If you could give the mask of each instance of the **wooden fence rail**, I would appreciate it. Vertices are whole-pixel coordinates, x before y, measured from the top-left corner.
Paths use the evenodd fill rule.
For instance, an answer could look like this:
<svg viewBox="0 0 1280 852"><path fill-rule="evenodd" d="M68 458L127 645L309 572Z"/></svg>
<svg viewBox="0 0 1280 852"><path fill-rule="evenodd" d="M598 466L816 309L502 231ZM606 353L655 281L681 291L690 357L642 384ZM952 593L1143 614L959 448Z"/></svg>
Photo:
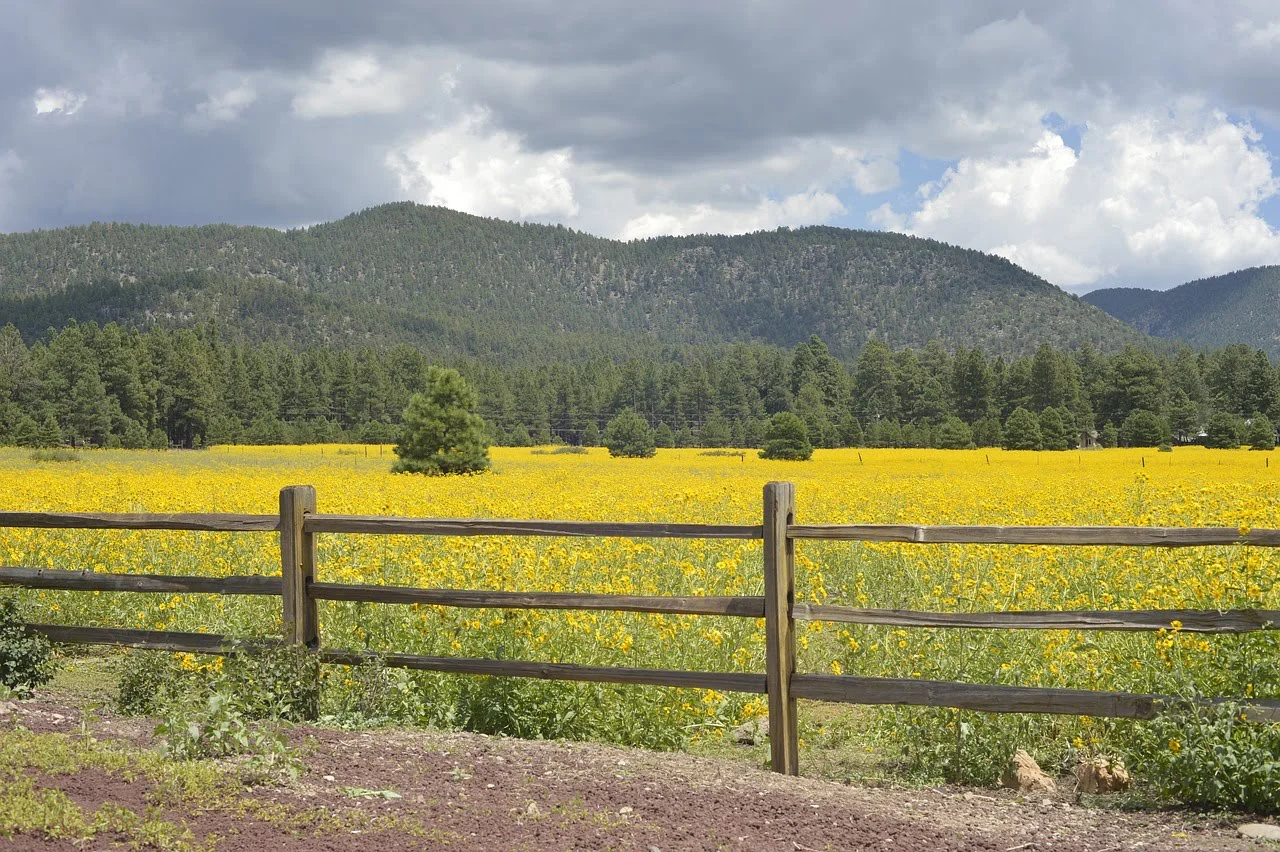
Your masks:
<svg viewBox="0 0 1280 852"><path fill-rule="evenodd" d="M176 652L234 654L255 646L289 644L315 649L322 663L358 665L374 661L387 666L449 673L666 686L766 694L769 708L771 765L778 773L799 774L796 699L956 708L987 712L1042 713L1148 719L1180 699L1157 695L803 673L796 673L795 619L916 628L970 629L1173 630L1211 634L1240 633L1280 628L1280 610L1161 610L1157 611L939 612L862 608L795 601L795 542L807 540L949 544L1181 547L1215 545L1280 546L1280 530L1219 528L1053 527L867 525L802 525L795 522L795 491L790 482L766 484L761 525L630 523L536 520L404 518L318 514L314 487L293 485L280 491L279 514L132 514L0 512L0 527L55 529L152 530L239 533L279 533L281 575L212 577L127 574L0 565L0 585L46 590L280 596L284 637L247 642L216 634L30 623L28 629L61 643L109 645ZM686 538L763 540L763 596L649 596L415 588L318 582L316 536L320 534ZM562 609L764 618L766 654L764 673L706 672L368 652L322 647L318 604L321 600L507 609ZM1245 699L1254 718L1280 720L1280 699Z"/></svg>

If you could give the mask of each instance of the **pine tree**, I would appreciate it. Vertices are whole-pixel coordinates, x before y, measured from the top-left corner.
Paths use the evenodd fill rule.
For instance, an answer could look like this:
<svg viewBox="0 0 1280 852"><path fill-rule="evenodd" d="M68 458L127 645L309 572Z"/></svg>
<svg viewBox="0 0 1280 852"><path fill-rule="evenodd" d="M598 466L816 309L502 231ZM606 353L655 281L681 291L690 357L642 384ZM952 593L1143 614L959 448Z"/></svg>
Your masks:
<svg viewBox="0 0 1280 852"><path fill-rule="evenodd" d="M1040 449L1042 445L1042 439L1038 419L1027 409L1019 406L1011 413L1003 429L1003 444L1006 449L1017 450L1033 450Z"/></svg>
<svg viewBox="0 0 1280 852"><path fill-rule="evenodd" d="M587 424L582 433L581 441L581 445L585 447L600 447L601 437L599 429L595 421L591 420Z"/></svg>
<svg viewBox="0 0 1280 852"><path fill-rule="evenodd" d="M649 458L656 454L655 435L648 423L631 408L627 408L608 423L603 435L603 442L613 457Z"/></svg>
<svg viewBox="0 0 1280 852"><path fill-rule="evenodd" d="M1246 437L1246 441L1252 450L1274 450L1276 446L1276 437L1275 428L1270 419L1264 413L1255 413L1251 419Z"/></svg>
<svg viewBox="0 0 1280 852"><path fill-rule="evenodd" d="M787 412L780 412L774 415L766 432L764 449L760 451L760 457L766 459L776 459L802 461L812 458L813 448L809 441L803 422L794 414Z"/></svg>
<svg viewBox="0 0 1280 852"><path fill-rule="evenodd" d="M455 369L431 367L427 373L427 392L411 396L404 413L399 442L393 450L399 458L392 471L439 475L477 472L489 468L488 447L484 437L485 427L483 419L474 412L477 402L476 396Z"/></svg>

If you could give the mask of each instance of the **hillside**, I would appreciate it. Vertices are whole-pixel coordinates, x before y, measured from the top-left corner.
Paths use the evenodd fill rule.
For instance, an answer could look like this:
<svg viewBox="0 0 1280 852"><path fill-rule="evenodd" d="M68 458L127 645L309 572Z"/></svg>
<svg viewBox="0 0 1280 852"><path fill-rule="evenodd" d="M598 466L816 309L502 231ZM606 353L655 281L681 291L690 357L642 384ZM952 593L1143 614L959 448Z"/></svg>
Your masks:
<svg viewBox="0 0 1280 852"><path fill-rule="evenodd" d="M991 353L1024 354L1045 342L1069 348L1087 343L1109 351L1141 336L1092 307L1001 258L904 235L818 227L743 235L659 238L622 244L555 226L517 224L401 202L367 210L335 222L289 231L237 226L172 227L105 224L0 236L0 321L12 321L29 339L70 320L177 326L215 319L223 333L234 338L348 345L411 342L438 354L501 358L617 354L664 346L748 341L791 346L818 333L838 357L851 357L874 335L897 347L939 340L948 346L979 346Z"/></svg>
<svg viewBox="0 0 1280 852"><path fill-rule="evenodd" d="M1087 302L1152 336L1179 339L1196 346L1218 347L1235 343L1246 343L1265 350L1273 358L1280 357L1280 265L1252 268L1188 283L1167 291L1120 288L1098 290L1081 297Z"/></svg>

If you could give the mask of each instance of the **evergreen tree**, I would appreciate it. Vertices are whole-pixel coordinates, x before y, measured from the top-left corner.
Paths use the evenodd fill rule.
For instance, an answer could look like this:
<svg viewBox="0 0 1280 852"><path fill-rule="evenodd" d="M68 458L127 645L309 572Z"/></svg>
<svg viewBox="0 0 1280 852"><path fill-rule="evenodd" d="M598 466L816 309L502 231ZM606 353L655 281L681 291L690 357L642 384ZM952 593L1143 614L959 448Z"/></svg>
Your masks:
<svg viewBox="0 0 1280 852"><path fill-rule="evenodd" d="M1218 411L1211 416L1206 429L1207 435L1206 446L1211 448L1228 449L1234 449L1239 447L1244 437L1245 427L1241 419L1225 411Z"/></svg>
<svg viewBox="0 0 1280 852"><path fill-rule="evenodd" d="M1119 435L1121 442L1128 446L1135 447L1157 447L1168 440L1168 426L1158 415L1150 411L1140 409L1132 412L1121 425Z"/></svg>
<svg viewBox="0 0 1280 852"><path fill-rule="evenodd" d="M35 439L36 446L40 447L49 448L58 446L61 442L62 438L60 429L56 420L51 413L44 420L36 432Z"/></svg>
<svg viewBox="0 0 1280 852"><path fill-rule="evenodd" d="M1099 443L1102 448L1114 448L1118 446L1120 438L1118 428L1111 422L1107 422L1099 434Z"/></svg>
<svg viewBox="0 0 1280 852"><path fill-rule="evenodd" d="M1003 431L998 417L988 415L977 420L973 425L972 434L974 444L979 447L998 447L1003 445Z"/></svg>
<svg viewBox="0 0 1280 852"><path fill-rule="evenodd" d="M436 475L478 472L489 468L488 447L484 437L485 423L475 411L477 397L455 369L432 367L428 371L426 392L412 395L403 415L399 442L394 449L399 460L393 465L393 472L423 473Z"/></svg>
<svg viewBox="0 0 1280 852"><path fill-rule="evenodd" d="M587 424L582 433L581 441L581 445L585 447L597 447L601 445L601 437L599 429L595 421L591 420Z"/></svg>
<svg viewBox="0 0 1280 852"><path fill-rule="evenodd" d="M1041 438L1041 448L1045 450L1067 450L1070 444L1074 444L1069 433L1059 410L1053 407L1046 407L1041 413L1038 419Z"/></svg>
<svg viewBox="0 0 1280 852"><path fill-rule="evenodd" d="M655 448L671 448L676 446L676 437L670 426L665 422L661 422L653 431L653 441Z"/></svg>
<svg viewBox="0 0 1280 852"><path fill-rule="evenodd" d="M1042 441L1039 422L1035 415L1019 405L1010 415L1003 428L1003 445L1006 449L1017 450L1034 450L1042 448Z"/></svg>
<svg viewBox="0 0 1280 852"><path fill-rule="evenodd" d="M711 417L703 427L698 436L698 444L703 447L714 448L720 448L729 446L731 439L730 425L718 414Z"/></svg>
<svg viewBox="0 0 1280 852"><path fill-rule="evenodd" d="M802 461L811 459L813 448L808 438L804 424L797 416L789 412L778 412L771 420L765 435L764 448L759 452L760 458Z"/></svg>
<svg viewBox="0 0 1280 852"><path fill-rule="evenodd" d="M1271 420L1264 414L1259 412L1254 414L1249 425L1246 440L1252 450L1274 450L1276 446L1276 435L1275 428Z"/></svg>
<svg viewBox="0 0 1280 852"><path fill-rule="evenodd" d="M974 443L972 431L962 420L954 416L946 418L938 427L935 433L935 445L942 449L963 449L973 447Z"/></svg>
<svg viewBox="0 0 1280 852"><path fill-rule="evenodd" d="M603 442L612 457L650 458L656 454L655 434L647 422L631 408L626 408L608 423L603 435Z"/></svg>

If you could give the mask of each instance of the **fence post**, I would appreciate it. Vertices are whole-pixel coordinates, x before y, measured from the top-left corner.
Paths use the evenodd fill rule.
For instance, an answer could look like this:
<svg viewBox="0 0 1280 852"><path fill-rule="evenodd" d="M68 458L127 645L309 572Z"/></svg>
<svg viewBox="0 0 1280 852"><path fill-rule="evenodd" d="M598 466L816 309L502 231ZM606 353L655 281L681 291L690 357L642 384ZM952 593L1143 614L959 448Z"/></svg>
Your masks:
<svg viewBox="0 0 1280 852"><path fill-rule="evenodd" d="M764 547L766 642L766 677L772 771L790 775L798 775L798 729L795 700L791 693L791 681L795 668L795 638L792 605L794 601L794 542L787 536L787 525L794 522L794 484L786 482L769 482L764 488L763 540Z"/></svg>
<svg viewBox="0 0 1280 852"><path fill-rule="evenodd" d="M316 550L314 534L304 532L303 523L304 515L316 512L316 492L313 486L286 486L280 493L280 541L282 572L284 639L300 647L316 647L319 643L318 613L316 601L308 595L307 583L315 578Z"/></svg>

